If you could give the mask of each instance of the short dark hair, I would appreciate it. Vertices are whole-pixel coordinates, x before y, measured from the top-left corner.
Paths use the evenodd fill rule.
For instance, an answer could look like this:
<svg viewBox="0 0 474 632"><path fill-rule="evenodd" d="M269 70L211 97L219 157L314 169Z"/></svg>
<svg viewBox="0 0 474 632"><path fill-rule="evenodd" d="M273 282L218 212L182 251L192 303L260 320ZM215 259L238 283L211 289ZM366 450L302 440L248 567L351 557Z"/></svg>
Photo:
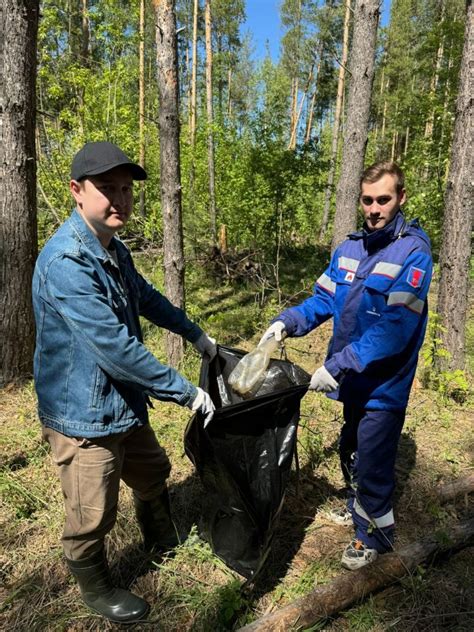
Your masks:
<svg viewBox="0 0 474 632"><path fill-rule="evenodd" d="M392 161L383 161L372 164L364 170L360 179L360 190L364 182L370 183L374 183L381 179L386 174L392 175L396 181L396 190L398 194L404 189L405 181L405 176L399 165Z"/></svg>

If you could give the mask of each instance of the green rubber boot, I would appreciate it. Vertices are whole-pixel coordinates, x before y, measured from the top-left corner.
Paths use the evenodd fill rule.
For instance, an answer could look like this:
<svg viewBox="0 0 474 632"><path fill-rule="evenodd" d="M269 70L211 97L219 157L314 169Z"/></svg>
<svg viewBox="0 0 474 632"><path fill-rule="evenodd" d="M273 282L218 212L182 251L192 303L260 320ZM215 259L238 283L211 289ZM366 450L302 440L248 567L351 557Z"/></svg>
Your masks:
<svg viewBox="0 0 474 632"><path fill-rule="evenodd" d="M171 517L170 504L168 490L165 488L161 495L152 500L144 501L140 500L134 492L134 501L137 519L143 536L145 552L164 552L169 551L176 547L180 542L176 527Z"/></svg>
<svg viewBox="0 0 474 632"><path fill-rule="evenodd" d="M76 561L67 559L67 563L80 588L83 600L89 608L114 622L121 623L131 623L144 619L149 611L149 605L146 601L126 590L113 587L104 553L101 551L88 558Z"/></svg>

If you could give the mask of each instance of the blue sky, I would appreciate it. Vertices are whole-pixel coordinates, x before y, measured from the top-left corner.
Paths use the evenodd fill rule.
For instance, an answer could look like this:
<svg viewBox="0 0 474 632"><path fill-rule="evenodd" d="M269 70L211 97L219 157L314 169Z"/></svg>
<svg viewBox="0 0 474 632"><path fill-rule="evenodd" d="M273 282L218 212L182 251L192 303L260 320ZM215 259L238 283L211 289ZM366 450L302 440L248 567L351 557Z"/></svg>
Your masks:
<svg viewBox="0 0 474 632"><path fill-rule="evenodd" d="M272 58L276 61L279 56L280 41L282 33L280 29L279 14L279 7L282 0L247 0L246 5L247 20L242 31L250 31L253 36L253 40L255 47L255 57L258 59L264 58L266 52L267 41ZM381 25L386 25L389 19L390 4L390 0L383 0Z"/></svg>

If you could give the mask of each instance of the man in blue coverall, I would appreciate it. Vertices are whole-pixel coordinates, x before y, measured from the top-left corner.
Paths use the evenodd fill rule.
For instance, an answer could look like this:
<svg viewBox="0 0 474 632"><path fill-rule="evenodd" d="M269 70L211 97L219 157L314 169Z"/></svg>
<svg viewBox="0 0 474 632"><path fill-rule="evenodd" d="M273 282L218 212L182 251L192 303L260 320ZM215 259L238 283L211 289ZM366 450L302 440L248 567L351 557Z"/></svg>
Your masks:
<svg viewBox="0 0 474 632"><path fill-rule="evenodd" d="M313 374L309 388L343 402L344 423L341 432L339 446L341 466L348 491L347 509L336 518L343 525L352 519L356 535L344 551L341 562L344 567L353 570L375 560L379 554L393 549L394 521L392 499L395 483L395 459L410 391L427 322L427 297L432 271L432 260L429 239L416 220L407 222L400 210L406 199L403 171L393 162L373 164L363 172L360 183L360 202L365 220L362 230L352 234L336 249L329 266L316 282L313 296L297 306L287 309L272 321L262 340L274 335L277 340L287 336L303 336L333 316L333 334L324 364Z"/></svg>
<svg viewBox="0 0 474 632"><path fill-rule="evenodd" d="M153 323L183 336L201 353L215 357L216 343L139 274L127 248L115 235L127 222L132 212L134 180L145 180L146 172L126 156L120 148L109 142L86 143L73 159L69 189L77 205L71 216L48 241L37 260L33 281L33 298L37 332L34 370L39 412L44 437L50 445L53 458L59 469L66 514L62 542L68 565L79 585L85 604L112 621L128 623L142 619L149 609L147 602L129 591L117 588L111 582L104 552L104 539L115 524L121 478L132 489L137 517L147 550L167 551L179 542L171 516L166 481L172 465L149 423L147 410L151 397L200 411L208 421L212 417L214 406L208 394L191 383L174 369L159 362L144 346L139 319L141 315Z"/></svg>

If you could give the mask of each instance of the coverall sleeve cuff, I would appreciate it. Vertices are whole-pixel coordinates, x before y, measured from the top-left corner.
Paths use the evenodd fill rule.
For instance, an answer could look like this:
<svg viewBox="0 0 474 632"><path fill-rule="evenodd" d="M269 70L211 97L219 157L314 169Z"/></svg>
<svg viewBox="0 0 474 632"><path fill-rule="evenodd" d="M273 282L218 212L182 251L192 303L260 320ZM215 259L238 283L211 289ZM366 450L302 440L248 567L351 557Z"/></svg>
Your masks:
<svg viewBox="0 0 474 632"><path fill-rule="evenodd" d="M348 345L325 362L324 365L328 372L338 381L346 371L351 370L355 371L357 373L363 373L364 368L358 359L351 345Z"/></svg>
<svg viewBox="0 0 474 632"><path fill-rule="evenodd" d="M292 336L298 335L298 322L291 310L291 308L286 310L272 320L271 323L272 324L279 321L284 323L287 336L291 337Z"/></svg>
<svg viewBox="0 0 474 632"><path fill-rule="evenodd" d="M343 373L342 369L339 367L337 362L335 358L334 357L329 360L327 360L324 364L324 366L334 379L339 382L341 377L342 377Z"/></svg>

